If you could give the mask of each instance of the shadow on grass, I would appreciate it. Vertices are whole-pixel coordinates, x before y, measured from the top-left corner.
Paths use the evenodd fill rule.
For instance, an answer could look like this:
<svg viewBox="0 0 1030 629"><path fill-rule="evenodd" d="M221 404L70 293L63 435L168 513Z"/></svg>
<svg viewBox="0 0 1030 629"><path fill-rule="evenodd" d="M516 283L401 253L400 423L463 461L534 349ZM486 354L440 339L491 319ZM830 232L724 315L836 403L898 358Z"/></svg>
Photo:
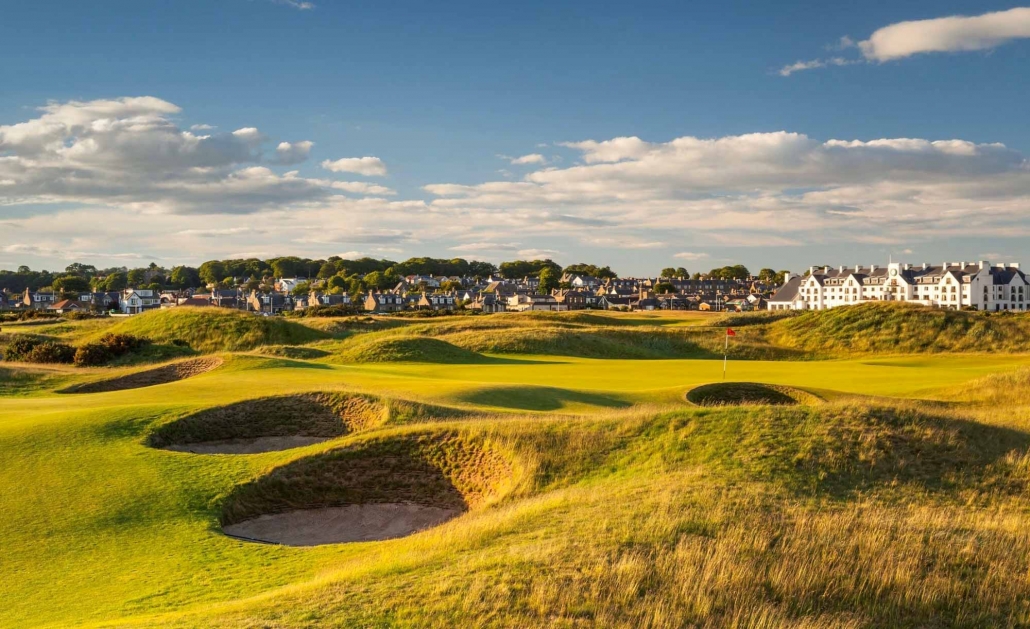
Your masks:
<svg viewBox="0 0 1030 629"><path fill-rule="evenodd" d="M528 386L503 386L487 388L461 394L459 400L474 404L523 410L549 411L562 409L567 403L577 403L606 408L625 408L631 406L629 402L617 398L599 394L552 387Z"/></svg>

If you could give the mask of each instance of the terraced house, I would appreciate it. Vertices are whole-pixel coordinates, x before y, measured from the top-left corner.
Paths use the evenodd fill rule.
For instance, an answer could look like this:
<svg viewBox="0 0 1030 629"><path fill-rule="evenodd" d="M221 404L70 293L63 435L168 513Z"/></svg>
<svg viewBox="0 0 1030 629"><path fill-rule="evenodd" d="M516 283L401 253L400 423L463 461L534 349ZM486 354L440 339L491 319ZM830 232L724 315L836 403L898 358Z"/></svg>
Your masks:
<svg viewBox="0 0 1030 629"><path fill-rule="evenodd" d="M964 262L945 262L940 265L891 263L885 266L853 267L811 267L807 276L792 276L768 301L769 310L806 309L818 310L873 301L898 301L951 309L973 309L987 311L1026 311L1030 302L1030 284L1018 263L992 265L989 261Z"/></svg>

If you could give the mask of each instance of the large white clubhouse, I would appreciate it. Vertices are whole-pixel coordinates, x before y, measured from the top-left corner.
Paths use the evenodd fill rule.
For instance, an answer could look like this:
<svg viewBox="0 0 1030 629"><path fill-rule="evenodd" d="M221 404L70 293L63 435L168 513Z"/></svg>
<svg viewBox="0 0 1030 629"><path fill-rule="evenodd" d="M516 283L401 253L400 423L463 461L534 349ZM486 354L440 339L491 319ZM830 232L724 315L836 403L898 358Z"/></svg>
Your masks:
<svg viewBox="0 0 1030 629"><path fill-rule="evenodd" d="M969 308L988 311L1027 310L1030 303L1030 284L1017 263L991 265L988 261L974 262L945 262L937 266L925 264L890 263L886 266L826 267L812 267L806 276L792 276L768 301L769 310L818 310L875 301L899 301L952 309Z"/></svg>

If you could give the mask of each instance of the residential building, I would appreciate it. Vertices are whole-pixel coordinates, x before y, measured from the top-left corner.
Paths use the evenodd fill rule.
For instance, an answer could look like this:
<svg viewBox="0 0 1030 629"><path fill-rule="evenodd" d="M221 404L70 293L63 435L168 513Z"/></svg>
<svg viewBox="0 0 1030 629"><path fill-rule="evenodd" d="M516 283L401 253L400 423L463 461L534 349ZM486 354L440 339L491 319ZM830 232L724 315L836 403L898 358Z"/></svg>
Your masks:
<svg viewBox="0 0 1030 629"><path fill-rule="evenodd" d="M422 293L417 303L418 310L427 309L437 311L455 310L456 305L456 299L455 295L446 293L436 293L432 294Z"/></svg>
<svg viewBox="0 0 1030 629"><path fill-rule="evenodd" d="M559 303L554 295L528 294L518 294L508 298L506 309L510 311L520 312L525 311L566 311L569 309L567 305Z"/></svg>
<svg viewBox="0 0 1030 629"><path fill-rule="evenodd" d="M379 293L369 292L364 301L364 308L367 312L376 313L380 313L397 312L403 310L407 307L408 301L405 296L391 293Z"/></svg>
<svg viewBox="0 0 1030 629"><path fill-rule="evenodd" d="M118 303L118 309L124 314L139 314L146 311L160 307L160 296L156 291L149 289L137 289L131 288L122 291Z"/></svg>
<svg viewBox="0 0 1030 629"><path fill-rule="evenodd" d="M1030 305L1030 283L1017 263L994 265L987 261L970 262L944 262L940 265L896 263L892 262L885 266L827 267L812 267L806 277L793 277L768 300L768 308L775 310L791 309L818 310L861 303L885 301L912 303L950 309L973 309L987 311L1026 311Z"/></svg>

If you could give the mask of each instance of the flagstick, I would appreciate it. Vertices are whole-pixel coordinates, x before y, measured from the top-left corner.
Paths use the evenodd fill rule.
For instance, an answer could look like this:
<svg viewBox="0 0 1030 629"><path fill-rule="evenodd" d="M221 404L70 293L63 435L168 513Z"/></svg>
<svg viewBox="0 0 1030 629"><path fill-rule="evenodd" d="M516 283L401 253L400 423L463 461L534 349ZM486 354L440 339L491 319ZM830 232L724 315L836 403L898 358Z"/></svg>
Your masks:
<svg viewBox="0 0 1030 629"><path fill-rule="evenodd" d="M728 351L728 343L729 335L727 330L725 337L724 359L723 372L723 380L727 379L726 378L726 374Z"/></svg>

